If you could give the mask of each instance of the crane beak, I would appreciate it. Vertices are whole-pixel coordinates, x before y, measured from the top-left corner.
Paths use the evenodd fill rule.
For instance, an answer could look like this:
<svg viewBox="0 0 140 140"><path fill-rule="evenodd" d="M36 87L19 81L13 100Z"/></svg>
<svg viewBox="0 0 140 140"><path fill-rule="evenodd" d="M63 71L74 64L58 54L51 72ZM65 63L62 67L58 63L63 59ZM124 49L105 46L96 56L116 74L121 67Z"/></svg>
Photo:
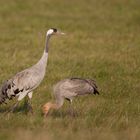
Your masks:
<svg viewBox="0 0 140 140"><path fill-rule="evenodd" d="M62 35L66 35L66 33L61 32L60 34Z"/></svg>
<svg viewBox="0 0 140 140"><path fill-rule="evenodd" d="M57 31L57 34L60 35L64 35L66 34L60 31Z"/></svg>

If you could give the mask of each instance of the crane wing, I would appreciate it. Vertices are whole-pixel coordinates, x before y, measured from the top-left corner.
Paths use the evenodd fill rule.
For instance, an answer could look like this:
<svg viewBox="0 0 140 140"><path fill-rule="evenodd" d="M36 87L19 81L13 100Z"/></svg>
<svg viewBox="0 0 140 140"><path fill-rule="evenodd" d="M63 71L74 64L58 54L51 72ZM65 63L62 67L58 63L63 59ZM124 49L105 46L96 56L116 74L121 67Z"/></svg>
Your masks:
<svg viewBox="0 0 140 140"><path fill-rule="evenodd" d="M16 74L15 76L8 80L3 83L1 89L1 93L0 95L2 99L6 98L10 99L14 96L16 96L20 94L21 93L26 92L26 93L31 91L36 87L38 82L37 83L38 79L38 73L35 71L30 70L32 69L27 69L23 71Z"/></svg>

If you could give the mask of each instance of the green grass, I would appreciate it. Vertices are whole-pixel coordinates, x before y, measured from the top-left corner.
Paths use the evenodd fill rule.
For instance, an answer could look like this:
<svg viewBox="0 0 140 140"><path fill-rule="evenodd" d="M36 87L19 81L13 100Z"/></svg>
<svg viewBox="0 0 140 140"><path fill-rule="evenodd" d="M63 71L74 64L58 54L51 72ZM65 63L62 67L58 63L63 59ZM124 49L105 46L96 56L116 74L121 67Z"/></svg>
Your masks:
<svg viewBox="0 0 140 140"><path fill-rule="evenodd" d="M140 136L140 51L140 0L122 0L72 0L68 1L64 0L59 1L55 0L0 0L0 6L0 82L4 81L16 73L36 63L41 56L44 48L46 31L51 27L57 27L68 34L62 37L53 37L50 43L49 58L46 75L44 80L38 88L34 91L33 100L33 107L35 112L34 116L26 115L26 112L23 101L15 113L4 116L4 111L10 107L14 101L10 101L7 105L0 106L0 140L27 140L31 139L38 140L44 140L48 139L52 140L61 139L101 140L105 139L110 140L138 140ZM67 77L87 77L96 79L98 85L100 90L100 96L87 96L74 99L73 105L75 116L71 116L69 112L69 106L67 101L60 110L51 112L46 120L44 119L41 112L41 108L43 104L52 99L51 93L53 85L58 81Z"/></svg>

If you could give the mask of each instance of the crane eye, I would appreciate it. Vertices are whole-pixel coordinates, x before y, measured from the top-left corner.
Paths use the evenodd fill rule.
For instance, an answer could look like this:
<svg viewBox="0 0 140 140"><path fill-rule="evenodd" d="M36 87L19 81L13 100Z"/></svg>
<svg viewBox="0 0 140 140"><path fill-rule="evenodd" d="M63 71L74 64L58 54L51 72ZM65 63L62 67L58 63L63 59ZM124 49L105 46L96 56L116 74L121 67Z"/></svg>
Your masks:
<svg viewBox="0 0 140 140"><path fill-rule="evenodd" d="M54 32L57 32L57 29L54 29Z"/></svg>
<svg viewBox="0 0 140 140"><path fill-rule="evenodd" d="M57 29L55 28L51 28L53 31L54 32L56 33L57 31Z"/></svg>

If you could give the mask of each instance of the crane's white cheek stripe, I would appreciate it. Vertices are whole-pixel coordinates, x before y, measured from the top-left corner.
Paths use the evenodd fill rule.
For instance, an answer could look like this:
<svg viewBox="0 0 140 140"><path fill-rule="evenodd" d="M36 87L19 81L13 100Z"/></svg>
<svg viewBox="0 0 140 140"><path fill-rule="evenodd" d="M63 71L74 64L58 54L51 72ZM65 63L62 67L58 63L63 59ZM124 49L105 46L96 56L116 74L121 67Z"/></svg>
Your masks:
<svg viewBox="0 0 140 140"><path fill-rule="evenodd" d="M51 30L50 28L47 32L47 35L51 35L53 32L52 28Z"/></svg>

